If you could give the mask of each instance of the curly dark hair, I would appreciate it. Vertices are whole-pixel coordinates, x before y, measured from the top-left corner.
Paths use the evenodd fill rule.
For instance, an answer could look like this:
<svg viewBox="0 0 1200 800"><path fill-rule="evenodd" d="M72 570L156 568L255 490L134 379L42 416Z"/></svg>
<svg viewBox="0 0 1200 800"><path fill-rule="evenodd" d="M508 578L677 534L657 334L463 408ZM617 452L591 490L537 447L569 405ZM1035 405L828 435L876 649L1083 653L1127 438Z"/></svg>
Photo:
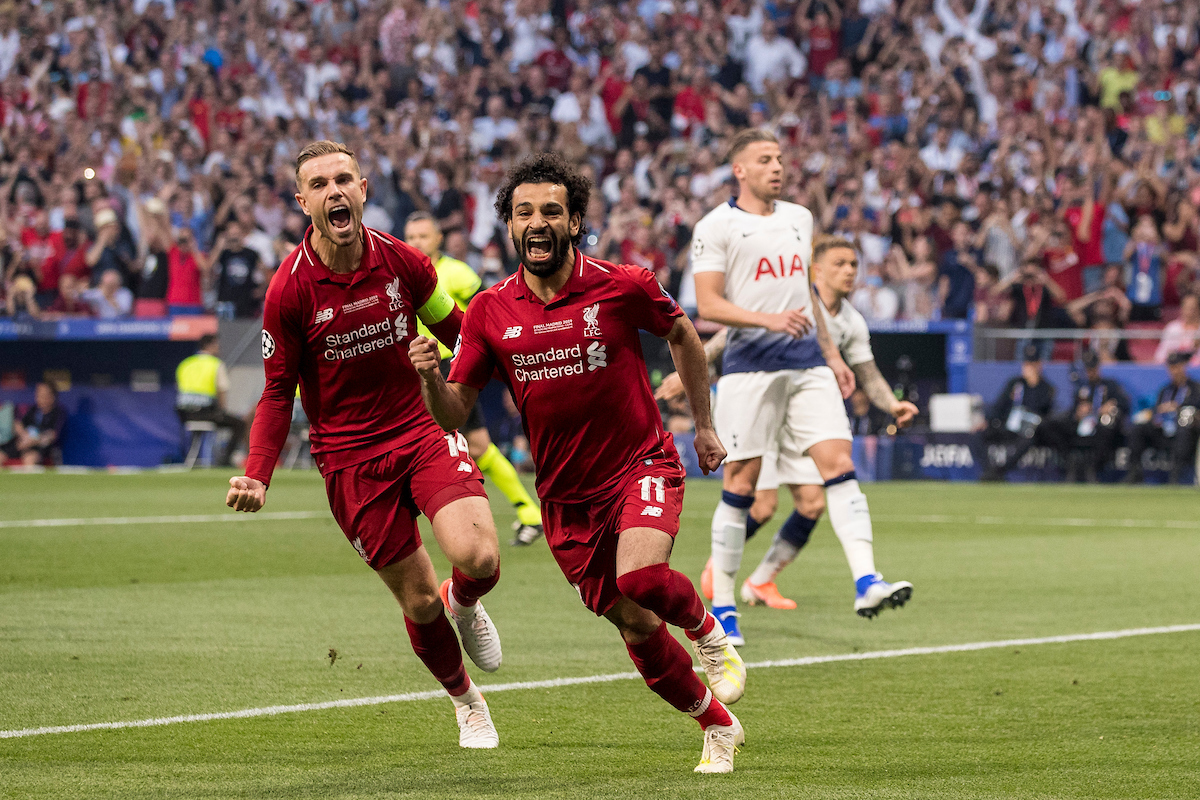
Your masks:
<svg viewBox="0 0 1200 800"><path fill-rule="evenodd" d="M578 233L572 237L572 244L577 246L588 231L584 220L588 207L592 182L569 164L559 153L545 152L527 157L509 170L504 183L498 191L494 207L500 220L506 222L511 220L513 195L516 188L523 184L551 183L564 186L567 192L569 217L578 215L581 221Z"/></svg>

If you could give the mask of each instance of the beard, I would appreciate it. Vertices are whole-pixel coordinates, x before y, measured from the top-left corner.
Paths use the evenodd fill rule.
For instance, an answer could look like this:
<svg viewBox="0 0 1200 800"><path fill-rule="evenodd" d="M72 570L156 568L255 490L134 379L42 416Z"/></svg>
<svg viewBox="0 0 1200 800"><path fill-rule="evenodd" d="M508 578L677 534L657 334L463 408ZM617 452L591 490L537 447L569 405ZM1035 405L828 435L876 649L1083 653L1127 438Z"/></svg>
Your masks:
<svg viewBox="0 0 1200 800"><path fill-rule="evenodd" d="M570 242L569 238L560 235L551 228L546 230L544 235L548 236L550 240L550 259L542 264L530 264L528 257L528 248L524 240L518 241L516 237L512 237L513 245L525 269L539 277L547 277L556 273L565 265ZM527 230L525 240L530 235Z"/></svg>

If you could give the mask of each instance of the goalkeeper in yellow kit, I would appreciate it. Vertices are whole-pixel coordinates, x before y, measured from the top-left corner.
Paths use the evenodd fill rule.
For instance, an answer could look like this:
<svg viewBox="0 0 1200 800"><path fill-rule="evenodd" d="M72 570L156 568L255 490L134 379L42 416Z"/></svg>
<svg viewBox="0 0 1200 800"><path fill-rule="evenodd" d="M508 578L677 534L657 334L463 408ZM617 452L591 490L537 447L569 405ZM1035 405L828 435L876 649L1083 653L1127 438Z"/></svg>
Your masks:
<svg viewBox="0 0 1200 800"><path fill-rule="evenodd" d="M470 455L480 469L504 494L516 509L518 520L512 545L528 545L543 535L540 509L521 483L514 467L492 441L481 411L475 406L461 430L467 441ZM403 240L428 256L437 272L439 284L455 301L463 311L481 286L481 279L470 266L441 252L443 236L433 217L425 212L416 212L407 217ZM443 374L448 374L451 352L439 342ZM435 339L422 323L417 322L421 336Z"/></svg>

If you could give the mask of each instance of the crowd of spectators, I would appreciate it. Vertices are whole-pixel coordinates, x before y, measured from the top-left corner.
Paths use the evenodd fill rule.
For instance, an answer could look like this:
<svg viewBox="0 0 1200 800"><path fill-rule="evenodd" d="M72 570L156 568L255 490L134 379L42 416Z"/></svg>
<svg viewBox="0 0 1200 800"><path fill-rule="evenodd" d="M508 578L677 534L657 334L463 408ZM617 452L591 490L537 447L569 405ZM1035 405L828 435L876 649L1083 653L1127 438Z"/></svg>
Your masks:
<svg viewBox="0 0 1200 800"><path fill-rule="evenodd" d="M785 144L787 198L811 207L824 231L851 238L860 249L861 285L852 300L872 322L968 318L990 325L1109 328L1176 318L1183 297L1200 289L1200 6L1179 0L444 0L66 0L0 6L0 247L5 315L158 315L170 309L205 308L225 316L254 316L273 270L307 226L292 197L294 156L312 138L342 140L357 152L370 188L364 223L399 235L410 212L427 209L445 230L447 252L473 265L490 285L514 268L511 249L491 205L505 166L529 152L553 148L583 166L598 186L584 247L598 257L645 265L672 291L684 284L690 229L707 210L728 199L730 171L723 158L729 135L746 126L769 126ZM1103 358L1119 358L1115 339L1098 339Z"/></svg>

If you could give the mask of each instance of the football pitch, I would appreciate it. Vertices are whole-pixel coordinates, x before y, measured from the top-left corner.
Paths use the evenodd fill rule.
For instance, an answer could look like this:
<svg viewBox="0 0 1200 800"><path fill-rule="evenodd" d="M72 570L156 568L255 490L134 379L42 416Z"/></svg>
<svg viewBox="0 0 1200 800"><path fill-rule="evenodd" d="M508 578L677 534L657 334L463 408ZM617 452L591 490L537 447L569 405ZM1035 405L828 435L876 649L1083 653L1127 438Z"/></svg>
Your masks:
<svg viewBox="0 0 1200 800"><path fill-rule="evenodd" d="M317 473L279 472L261 516L236 515L223 508L225 473L200 471L178 474L0 475L0 798L508 798L1195 798L1200 796L1200 500L1194 489L891 483L865 486L875 520L876 558L885 576L914 582L914 601L871 622L854 616L849 570L826 518L778 585L798 610L742 609L749 674L746 696L734 707L748 734L732 775L694 775L702 740L696 724L669 707L637 678L615 629L586 611L540 541L529 548L508 548L513 512L493 501L502 543L502 578L485 602L503 637L504 665L491 676L467 666L487 696L502 742L493 752L460 750L451 706L409 648L399 608L334 526ZM672 565L697 579L708 552L708 526L720 485L691 481ZM782 514L748 545L743 578L765 550ZM430 549L441 577L449 569L434 545Z"/></svg>

